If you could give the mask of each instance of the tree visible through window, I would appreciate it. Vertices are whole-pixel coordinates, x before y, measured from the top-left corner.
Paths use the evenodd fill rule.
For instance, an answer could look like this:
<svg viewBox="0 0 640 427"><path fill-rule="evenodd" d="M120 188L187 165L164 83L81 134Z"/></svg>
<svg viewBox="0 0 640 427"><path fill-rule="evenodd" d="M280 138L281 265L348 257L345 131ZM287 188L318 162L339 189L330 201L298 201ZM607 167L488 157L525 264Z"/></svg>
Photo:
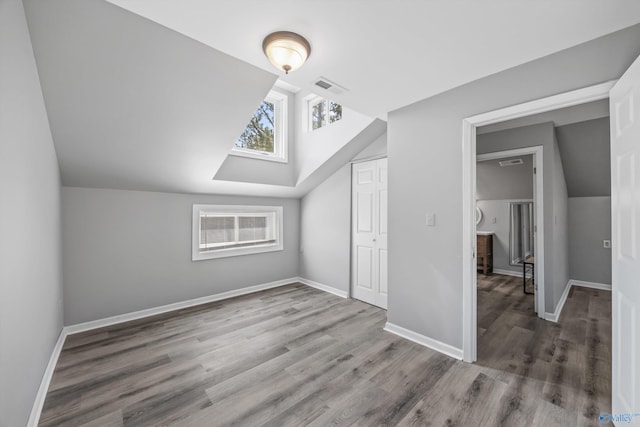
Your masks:
<svg viewBox="0 0 640 427"><path fill-rule="evenodd" d="M265 100L261 104L248 125L242 134L235 143L236 147L268 153L275 153L275 108L274 103Z"/></svg>
<svg viewBox="0 0 640 427"><path fill-rule="evenodd" d="M309 102L310 112L310 118L311 130L315 130L342 119L342 106L340 104L320 98L318 98Z"/></svg>

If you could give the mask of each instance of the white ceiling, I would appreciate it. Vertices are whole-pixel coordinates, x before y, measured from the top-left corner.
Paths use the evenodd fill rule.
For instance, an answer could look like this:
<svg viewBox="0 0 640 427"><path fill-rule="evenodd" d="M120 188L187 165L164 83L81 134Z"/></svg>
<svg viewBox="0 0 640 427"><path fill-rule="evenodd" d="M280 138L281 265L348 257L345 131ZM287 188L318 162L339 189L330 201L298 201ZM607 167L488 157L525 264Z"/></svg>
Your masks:
<svg viewBox="0 0 640 427"><path fill-rule="evenodd" d="M277 73L261 52L261 42L266 35L277 30L291 30L304 35L312 44L312 52L307 65L282 79L301 88L311 89L316 77L323 76L349 89L349 93L335 98L344 104L367 115L385 119L388 112L460 85L601 36L640 22L640 0L486 0L482 1L454 0L415 1L363 0L310 2L297 0L179 0L108 0L113 3L191 37L219 50L270 72Z"/></svg>

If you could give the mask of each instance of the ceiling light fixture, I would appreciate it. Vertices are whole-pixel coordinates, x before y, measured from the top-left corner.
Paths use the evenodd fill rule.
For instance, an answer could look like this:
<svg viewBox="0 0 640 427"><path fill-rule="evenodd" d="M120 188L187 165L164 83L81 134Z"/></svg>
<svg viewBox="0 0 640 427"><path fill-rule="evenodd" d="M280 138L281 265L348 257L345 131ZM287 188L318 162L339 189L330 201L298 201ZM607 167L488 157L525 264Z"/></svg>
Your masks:
<svg viewBox="0 0 640 427"><path fill-rule="evenodd" d="M298 34L287 31L280 31L269 34L263 41L263 51L272 64L277 68L285 71L286 74L301 67L310 55L311 49L309 42L303 37Z"/></svg>

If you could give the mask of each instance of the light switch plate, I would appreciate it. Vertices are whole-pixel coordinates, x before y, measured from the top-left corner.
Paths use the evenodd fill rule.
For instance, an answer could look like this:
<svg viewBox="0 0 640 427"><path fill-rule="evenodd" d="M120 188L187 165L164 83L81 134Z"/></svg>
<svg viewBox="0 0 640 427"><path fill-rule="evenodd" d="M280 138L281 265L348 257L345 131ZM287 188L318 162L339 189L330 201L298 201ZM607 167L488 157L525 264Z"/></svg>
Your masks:
<svg viewBox="0 0 640 427"><path fill-rule="evenodd" d="M428 212L426 215L426 225L429 226L435 226L435 213Z"/></svg>
<svg viewBox="0 0 640 427"><path fill-rule="evenodd" d="M611 241L609 240L603 240L603 247L606 248L611 248Z"/></svg>

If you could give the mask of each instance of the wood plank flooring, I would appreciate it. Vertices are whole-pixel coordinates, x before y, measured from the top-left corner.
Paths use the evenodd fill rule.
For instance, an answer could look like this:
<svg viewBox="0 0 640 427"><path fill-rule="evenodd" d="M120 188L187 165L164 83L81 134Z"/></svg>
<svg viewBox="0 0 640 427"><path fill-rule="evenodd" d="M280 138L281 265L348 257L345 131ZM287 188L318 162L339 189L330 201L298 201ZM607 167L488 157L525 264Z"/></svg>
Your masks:
<svg viewBox="0 0 640 427"><path fill-rule="evenodd" d="M498 274L488 276L478 275L478 358L477 365L498 370L515 385L514 402L524 412L540 420L539 425L604 425L597 421L601 411L611 411L611 292L581 287L572 287L558 323L543 321L534 315L534 295L525 295L522 290L522 279ZM520 400L525 393L538 396L540 405L536 408L525 408Z"/></svg>
<svg viewBox="0 0 640 427"><path fill-rule="evenodd" d="M605 332L611 304L603 291L574 290L567 303L560 324L539 325L537 319L525 313L528 303L507 289L509 280L494 276L479 282L480 362L471 366L383 331L387 312L355 300L346 300L300 284L295 284L70 336L66 340L51 383L40 421L41 426L221 426L376 425L519 426L571 426L596 425L599 411L609 409L610 340ZM493 332L504 334L500 340L492 336ZM504 311L496 313L491 305Z"/></svg>

